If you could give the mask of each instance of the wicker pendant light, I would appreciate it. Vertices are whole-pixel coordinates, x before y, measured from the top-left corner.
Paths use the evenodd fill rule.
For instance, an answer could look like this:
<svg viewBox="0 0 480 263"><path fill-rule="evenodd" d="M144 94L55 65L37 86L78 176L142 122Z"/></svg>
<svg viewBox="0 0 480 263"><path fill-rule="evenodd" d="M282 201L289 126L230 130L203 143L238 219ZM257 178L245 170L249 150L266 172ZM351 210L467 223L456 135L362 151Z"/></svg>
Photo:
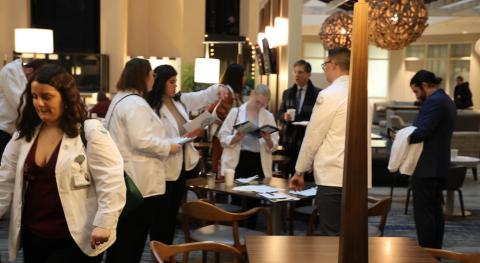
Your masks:
<svg viewBox="0 0 480 263"><path fill-rule="evenodd" d="M328 50L339 47L344 47L351 48L352 21L352 17L347 13L342 11L338 11L327 18L322 25L320 33L319 32L320 39L323 43L324 48Z"/></svg>
<svg viewBox="0 0 480 263"><path fill-rule="evenodd" d="M379 47L390 50L396 50L401 49L421 36L427 26L428 12L422 0L369 0L369 40Z"/></svg>

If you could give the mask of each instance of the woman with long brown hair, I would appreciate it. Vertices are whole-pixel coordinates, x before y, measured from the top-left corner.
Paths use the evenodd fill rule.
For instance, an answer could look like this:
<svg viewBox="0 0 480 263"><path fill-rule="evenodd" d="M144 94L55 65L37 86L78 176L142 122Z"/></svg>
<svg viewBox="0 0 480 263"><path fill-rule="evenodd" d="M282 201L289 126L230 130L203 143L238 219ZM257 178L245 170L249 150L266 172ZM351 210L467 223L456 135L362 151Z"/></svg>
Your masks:
<svg viewBox="0 0 480 263"><path fill-rule="evenodd" d="M0 217L11 207L9 239L9 252L10 260L15 260L17 250L20 246L20 236L24 255L24 262L101 262L101 253L115 241L117 220L125 203L125 186L123 176L123 161L117 148L100 122L96 120L86 120L87 113L73 78L65 69L56 65L47 65L36 71L29 81L22 96L17 123L17 131L9 142L3 155L0 170ZM81 125L87 142L86 149L82 140Z"/></svg>

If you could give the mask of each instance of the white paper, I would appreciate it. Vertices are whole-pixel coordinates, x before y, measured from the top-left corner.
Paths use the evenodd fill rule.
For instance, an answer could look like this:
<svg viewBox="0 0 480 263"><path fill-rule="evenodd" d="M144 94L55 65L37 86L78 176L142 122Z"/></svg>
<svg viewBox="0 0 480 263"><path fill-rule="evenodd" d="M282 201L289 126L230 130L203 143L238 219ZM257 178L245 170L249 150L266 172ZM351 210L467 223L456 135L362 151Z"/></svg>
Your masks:
<svg viewBox="0 0 480 263"><path fill-rule="evenodd" d="M379 135L374 133L371 133L371 139L382 139L382 136Z"/></svg>
<svg viewBox="0 0 480 263"><path fill-rule="evenodd" d="M259 176L257 175L254 176L246 178L239 178L235 180L241 183L249 183L254 180L259 178Z"/></svg>
<svg viewBox="0 0 480 263"><path fill-rule="evenodd" d="M313 187L311 188L299 191L296 191L290 190L289 193L292 194L308 197L315 196L317 192L317 188L315 187Z"/></svg>
<svg viewBox="0 0 480 263"><path fill-rule="evenodd" d="M262 193L277 192L283 189L280 189L272 187L265 185L246 185L242 186L238 186L233 188L232 190L236 191L251 192Z"/></svg>
<svg viewBox="0 0 480 263"><path fill-rule="evenodd" d="M298 122L294 122L290 123L293 125L300 126L307 126L309 122L310 121L296 121Z"/></svg>
<svg viewBox="0 0 480 263"><path fill-rule="evenodd" d="M267 192L269 193L259 193L259 195L270 200L271 201L275 202L276 201L282 201L295 200L299 200L299 198L294 197L284 193L275 192L273 193Z"/></svg>
<svg viewBox="0 0 480 263"><path fill-rule="evenodd" d="M183 126L187 132L190 132L196 129L202 129L211 124L215 121L215 116L213 115L208 111L204 111L204 112L191 121L184 124Z"/></svg>
<svg viewBox="0 0 480 263"><path fill-rule="evenodd" d="M176 138L173 140L175 144L180 144L182 145L189 142L193 141L196 138L183 137L180 137Z"/></svg>

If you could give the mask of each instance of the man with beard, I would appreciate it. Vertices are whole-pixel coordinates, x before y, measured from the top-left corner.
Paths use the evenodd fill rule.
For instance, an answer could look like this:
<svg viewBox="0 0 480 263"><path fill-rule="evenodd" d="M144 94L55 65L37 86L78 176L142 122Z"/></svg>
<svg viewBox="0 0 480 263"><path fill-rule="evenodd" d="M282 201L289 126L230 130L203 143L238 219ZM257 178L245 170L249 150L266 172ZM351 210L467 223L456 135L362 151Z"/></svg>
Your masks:
<svg viewBox="0 0 480 263"><path fill-rule="evenodd" d="M441 78L437 78L434 73L424 70L420 70L413 77L410 82L410 86L418 100L423 102L416 120L413 125L417 128L410 134L409 143L414 144L423 142L423 149L413 174L411 182L414 198L414 215L419 245L423 247L438 248L442 247L444 228L444 220L442 206L442 190L444 185L444 181L449 171L450 165L450 145L456 117L456 108L454 103L444 91L438 87L442 80Z"/></svg>

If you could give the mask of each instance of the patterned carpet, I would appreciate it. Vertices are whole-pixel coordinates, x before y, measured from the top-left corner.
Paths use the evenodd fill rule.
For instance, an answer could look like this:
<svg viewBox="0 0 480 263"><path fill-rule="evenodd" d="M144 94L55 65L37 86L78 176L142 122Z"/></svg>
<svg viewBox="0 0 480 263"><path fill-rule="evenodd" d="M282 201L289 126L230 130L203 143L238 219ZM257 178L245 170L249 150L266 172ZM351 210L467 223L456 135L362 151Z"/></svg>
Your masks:
<svg viewBox="0 0 480 263"><path fill-rule="evenodd" d="M460 252L475 252L480 253L480 181L474 181L469 173L462 188L464 197L465 208L473 213L472 215L465 218L459 217L447 217L446 220L444 242L444 248ZM385 232L385 236L395 236L408 237L416 239L415 225L413 219L413 210L411 206L408 215L403 214L404 209L406 192L407 188L395 188L393 205L388 217ZM3 260L7 259L7 231L8 223L5 219L0 222L0 253ZM369 195L377 197L389 196L390 188L386 187L375 187L369 191ZM295 221L295 235L304 235L305 231L305 227L304 223ZM143 257L141 262L153 262L147 243L144 252ZM190 262L201 262L201 253L192 253L190 257ZM181 243L185 241L182 232L179 228L175 239L175 243ZM221 262L230 262L229 258L222 255ZM214 255L208 255L208 262L214 262ZM17 262L23 262L21 252L19 252ZM457 198L455 205L459 206ZM371 220L372 224L376 219Z"/></svg>

